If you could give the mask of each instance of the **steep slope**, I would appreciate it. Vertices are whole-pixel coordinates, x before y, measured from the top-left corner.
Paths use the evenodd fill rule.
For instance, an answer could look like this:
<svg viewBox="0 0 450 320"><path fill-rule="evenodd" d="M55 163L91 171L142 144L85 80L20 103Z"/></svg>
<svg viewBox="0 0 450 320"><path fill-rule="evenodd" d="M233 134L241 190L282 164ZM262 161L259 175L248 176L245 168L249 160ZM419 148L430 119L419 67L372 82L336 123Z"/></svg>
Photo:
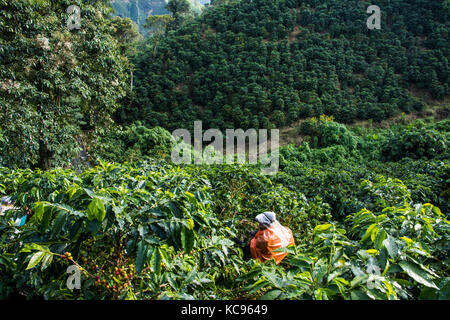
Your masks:
<svg viewBox="0 0 450 320"><path fill-rule="evenodd" d="M325 113L333 116L340 122L350 122L357 119L373 119L378 121L399 113L422 109L425 103L411 94L411 90L425 90L436 99L443 99L449 96L450 81L448 32L450 28L449 9L446 1L398 0L365 2L354 0L255 0L251 1L230 1L208 7L200 17L167 36L159 45L155 55L152 45L136 59L136 85L135 96L121 113L123 121L140 119L150 126L158 125L171 129L182 127L191 128L195 119L202 119L204 127L222 128L267 128L287 125L300 118ZM381 30L369 30L365 24L369 16L366 11L370 3L381 7Z"/></svg>

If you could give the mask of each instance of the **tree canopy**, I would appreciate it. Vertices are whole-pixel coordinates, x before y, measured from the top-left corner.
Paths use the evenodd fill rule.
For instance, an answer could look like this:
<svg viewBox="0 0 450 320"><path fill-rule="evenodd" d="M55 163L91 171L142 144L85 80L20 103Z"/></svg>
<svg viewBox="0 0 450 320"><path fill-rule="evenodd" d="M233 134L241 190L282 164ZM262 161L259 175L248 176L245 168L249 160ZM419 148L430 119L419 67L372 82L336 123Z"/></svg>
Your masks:
<svg viewBox="0 0 450 320"><path fill-rule="evenodd" d="M81 29L68 30L66 22L70 15L66 13L71 1L11 1L1 0L0 7L0 58L2 62L0 66L0 123L2 142L0 149L4 163L13 166L48 168L52 165L63 164L76 153L78 148L75 137L82 130L94 130L111 122L111 114L118 108L117 99L124 96L129 85L127 79L130 66L128 59L124 56L125 50L123 46L129 39L128 32L129 22L124 30L119 19L110 20L110 7L103 1L84 1L80 3L81 13Z"/></svg>
<svg viewBox="0 0 450 320"><path fill-rule="evenodd" d="M383 120L401 112L421 111L426 103L417 92L425 92L438 101L448 98L450 90L449 65L450 46L447 39L449 28L449 10L443 1L408 0L374 1L381 9L381 30L369 30L366 25L366 3L355 0L344 1L292 0L219 1L206 8L203 14L170 33L158 45L158 52L148 49L134 60L136 67L136 95L125 102L122 111L122 121L142 120L148 126L159 125L169 129L192 127L193 120L203 120L205 128L264 128L285 126L301 118L323 114L332 115L340 122L351 122L357 119Z"/></svg>

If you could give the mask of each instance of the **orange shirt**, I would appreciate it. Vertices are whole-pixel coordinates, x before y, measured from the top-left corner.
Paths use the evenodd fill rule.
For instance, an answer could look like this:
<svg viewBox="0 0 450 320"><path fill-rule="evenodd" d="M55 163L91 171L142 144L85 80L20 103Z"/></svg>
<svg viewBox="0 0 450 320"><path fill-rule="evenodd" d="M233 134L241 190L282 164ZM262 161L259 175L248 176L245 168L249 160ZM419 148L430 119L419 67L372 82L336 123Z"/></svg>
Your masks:
<svg viewBox="0 0 450 320"><path fill-rule="evenodd" d="M250 245L250 249L252 257L259 260L263 262L271 260L273 257L278 265L287 254L286 252L273 252L273 250L286 247L289 245L296 245L293 236L292 231L287 227L282 226L278 221L274 221L269 228L263 230L259 230L251 241Z"/></svg>

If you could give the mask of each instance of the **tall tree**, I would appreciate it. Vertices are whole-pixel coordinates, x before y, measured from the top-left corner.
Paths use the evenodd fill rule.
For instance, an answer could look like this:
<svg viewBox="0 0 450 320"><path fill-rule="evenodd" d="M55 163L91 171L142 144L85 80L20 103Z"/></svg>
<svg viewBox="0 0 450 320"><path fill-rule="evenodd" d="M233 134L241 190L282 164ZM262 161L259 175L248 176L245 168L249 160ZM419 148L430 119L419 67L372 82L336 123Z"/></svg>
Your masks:
<svg viewBox="0 0 450 320"><path fill-rule="evenodd" d="M72 1L41 0L26 0L16 1L0 0L0 67L0 130L3 141L0 146L3 164L16 167L38 167L44 169L54 166L67 164L69 159L77 153L76 137L83 128L92 130L111 122L110 116L117 106L117 99L125 94L128 63L127 59L120 51L119 43L113 36L114 32L108 17L111 9L106 1L96 0L78 2L81 14L77 19L75 11L66 12ZM68 28L79 18L79 28Z"/></svg>
<svg viewBox="0 0 450 320"><path fill-rule="evenodd" d="M185 14L189 12L190 12L191 6L190 2L187 0L169 0L166 9L170 11L172 14L174 18L174 20L171 24L174 28L178 27L182 22Z"/></svg>
<svg viewBox="0 0 450 320"><path fill-rule="evenodd" d="M175 18L173 16L169 15L150 15L146 20L144 27L150 29L150 33L153 39L154 43L154 49L153 53L155 56L156 52L157 46L161 37L167 32L168 26L171 22L173 22Z"/></svg>

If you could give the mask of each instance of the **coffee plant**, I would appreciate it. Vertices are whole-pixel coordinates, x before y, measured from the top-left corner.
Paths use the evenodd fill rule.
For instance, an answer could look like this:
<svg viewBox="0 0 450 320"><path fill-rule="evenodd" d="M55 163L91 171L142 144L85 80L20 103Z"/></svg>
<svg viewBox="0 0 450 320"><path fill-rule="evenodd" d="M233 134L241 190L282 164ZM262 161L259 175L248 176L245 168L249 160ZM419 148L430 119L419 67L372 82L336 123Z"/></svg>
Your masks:
<svg viewBox="0 0 450 320"><path fill-rule="evenodd" d="M401 181L378 175L361 181L354 192L354 199L345 201L352 209L351 202L365 207L345 216L335 214L332 205L319 196L328 187L317 178L318 171L311 171L311 187L322 191L313 196L307 180L301 185L287 184L282 172L272 178L260 175L259 170L247 166L177 167L161 161L117 164L105 162L79 173L66 169L43 171L1 169L0 184L2 193L10 195L15 208L5 211L1 219L0 268L1 272L0 297L16 297L54 299L383 299L448 298L448 264L449 222L441 211L431 204L414 204L409 190ZM245 242L250 240L249 232L255 229L254 212L275 211L280 222L291 227L298 245L282 249L290 253L279 266L272 262L264 264L244 257L243 246L232 241L237 238ZM69 289L67 268L76 265L81 274L80 289ZM334 174L332 180L339 193L345 195ZM27 220L23 226L19 223L25 215Z"/></svg>

